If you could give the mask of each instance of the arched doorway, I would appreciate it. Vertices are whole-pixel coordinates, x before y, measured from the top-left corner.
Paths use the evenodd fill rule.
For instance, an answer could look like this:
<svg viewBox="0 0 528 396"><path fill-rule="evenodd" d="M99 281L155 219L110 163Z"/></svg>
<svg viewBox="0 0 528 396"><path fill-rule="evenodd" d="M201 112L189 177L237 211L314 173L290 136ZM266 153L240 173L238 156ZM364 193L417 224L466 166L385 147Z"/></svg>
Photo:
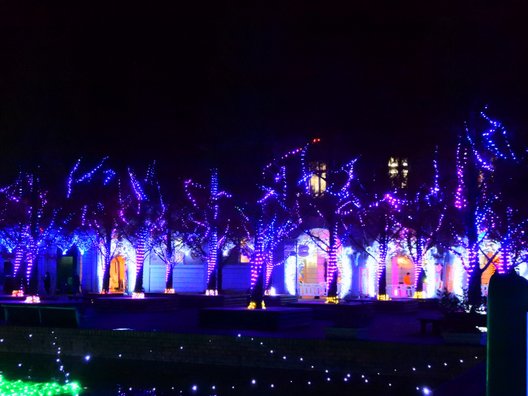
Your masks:
<svg viewBox="0 0 528 396"><path fill-rule="evenodd" d="M487 268L483 272L481 276L481 289L482 295L487 297L489 284L491 277L497 270L497 268L501 268L501 259L500 254L493 257L495 253L489 252L485 253L487 254L479 256L479 265L482 270L487 264L492 259Z"/></svg>
<svg viewBox="0 0 528 396"><path fill-rule="evenodd" d="M327 251L329 239L329 233L327 229L320 228L310 229L310 235L301 235L297 239L293 255L289 254L286 261L285 278L285 284L290 294L294 294L295 288L300 297L310 297L319 298L327 295L327 275L328 255ZM350 291L352 282L352 268L350 257L354 251L349 247L340 246L337 250L337 291L340 298L342 298ZM295 274L296 282L292 282L293 275ZM294 274L293 268L297 268ZM296 288L292 287L296 283Z"/></svg>
<svg viewBox="0 0 528 396"><path fill-rule="evenodd" d="M129 242L123 239L121 240L114 239L111 246L112 256L111 260L108 266L109 276L109 293L127 293L133 289L136 278L136 260L135 251ZM102 289L105 268L105 259L102 248L100 250L97 257L98 263L97 267L98 287L100 292Z"/></svg>
<svg viewBox="0 0 528 396"><path fill-rule="evenodd" d="M326 259L324 255L320 254L314 246L304 245L300 245L298 251L299 251L298 264L298 288L300 296L314 297L326 296Z"/></svg>
<svg viewBox="0 0 528 396"><path fill-rule="evenodd" d="M388 295L392 298L411 298L414 294L414 282L415 284L414 264L411 258L404 254L395 254L391 259L386 271L387 291ZM405 285L404 278L409 273L411 284L410 288Z"/></svg>
<svg viewBox="0 0 528 396"><path fill-rule="evenodd" d="M118 255L111 260L110 267L110 272L109 293L124 293L126 285L126 261L124 256Z"/></svg>
<svg viewBox="0 0 528 396"><path fill-rule="evenodd" d="M57 294L76 294L80 292L79 287L80 287L82 268L80 252L76 246L74 246L64 253L58 250L57 255L56 279L55 288Z"/></svg>

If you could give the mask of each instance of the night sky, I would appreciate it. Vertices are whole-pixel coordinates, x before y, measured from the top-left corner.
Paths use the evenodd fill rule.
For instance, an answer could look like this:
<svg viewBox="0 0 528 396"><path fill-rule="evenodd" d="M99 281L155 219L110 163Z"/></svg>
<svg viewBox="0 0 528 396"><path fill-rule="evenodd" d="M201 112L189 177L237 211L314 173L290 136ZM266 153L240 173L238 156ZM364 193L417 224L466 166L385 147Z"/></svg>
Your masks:
<svg viewBox="0 0 528 396"><path fill-rule="evenodd" d="M79 155L93 160L109 154L116 161L139 166L157 158L166 177L187 176L197 169L206 170L216 163L224 174L237 175L238 180L250 177L272 156L316 136L336 143L345 153L384 157L393 154L412 155L431 153L435 143L446 146L454 141L469 113L488 103L491 113L504 122L517 141L526 141L528 118L528 28L522 2L436 2L355 1L327 4L323 2L213 2L173 2L166 6L129 2L113 5L108 2L0 2L0 164L5 175L21 163L39 163L59 169L70 165Z"/></svg>

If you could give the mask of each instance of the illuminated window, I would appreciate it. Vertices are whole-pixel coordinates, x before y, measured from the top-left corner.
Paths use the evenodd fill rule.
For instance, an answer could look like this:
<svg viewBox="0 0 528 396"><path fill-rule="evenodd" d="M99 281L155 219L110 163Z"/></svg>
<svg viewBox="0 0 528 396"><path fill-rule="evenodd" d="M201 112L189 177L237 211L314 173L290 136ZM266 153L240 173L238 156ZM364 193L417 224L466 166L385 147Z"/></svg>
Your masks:
<svg viewBox="0 0 528 396"><path fill-rule="evenodd" d="M408 162L406 158L401 159L396 157L390 157L388 164L388 172L389 178L393 187L401 188L405 188L407 185L409 169Z"/></svg>
<svg viewBox="0 0 528 396"><path fill-rule="evenodd" d="M389 172L389 177L392 179L396 178L398 174L398 171L399 163L397 158L391 157L389 160L388 164Z"/></svg>
<svg viewBox="0 0 528 396"><path fill-rule="evenodd" d="M310 180L310 190L313 195L318 196L322 195L326 189L326 164L322 162L314 162L310 164L310 169L312 173Z"/></svg>

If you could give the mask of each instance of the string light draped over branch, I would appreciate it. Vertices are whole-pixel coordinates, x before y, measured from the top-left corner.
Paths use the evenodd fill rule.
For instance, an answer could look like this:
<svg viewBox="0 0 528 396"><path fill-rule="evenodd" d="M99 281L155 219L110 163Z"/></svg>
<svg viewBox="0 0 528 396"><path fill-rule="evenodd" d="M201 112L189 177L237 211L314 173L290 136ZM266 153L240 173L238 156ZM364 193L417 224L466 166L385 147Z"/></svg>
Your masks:
<svg viewBox="0 0 528 396"><path fill-rule="evenodd" d="M339 276L338 253L342 247L342 242L348 238L349 230L346 219L355 216L361 207L361 200L359 195L361 188L354 169L358 158L354 158L338 166L333 158L319 158L317 153L310 153L314 143L319 143L320 139L315 139L311 145L307 145L302 149L301 164L302 172L297 184L305 187L299 193L299 199L301 211L301 218L318 218L329 232L328 241L324 241L312 232L309 222L305 222L302 227L303 231L322 248L326 251L327 260L326 278L327 302L337 303L339 299L337 294L338 288L337 284Z"/></svg>
<svg viewBox="0 0 528 396"><path fill-rule="evenodd" d="M136 267L133 297L138 298L144 298L143 273L145 258L152 253L154 246L154 236L155 232L164 227L163 224L166 218L165 212L166 208L159 184L156 178L156 163L154 162L147 168L144 178L139 178L131 167L128 168L129 184L129 189L126 194L128 198L126 200L127 204L123 206L122 216L123 222L122 232L123 236L131 245L134 248L136 257L135 262Z"/></svg>
<svg viewBox="0 0 528 396"><path fill-rule="evenodd" d="M219 252L230 249L233 244L231 239L235 228L231 223L237 223L238 213L229 193L220 189L218 169L212 168L208 187L189 179L184 182L184 188L186 196L192 207L189 217L192 231L188 242L195 255L205 258L207 263L206 284L206 295L218 295L219 281L218 267L219 263Z"/></svg>
<svg viewBox="0 0 528 396"><path fill-rule="evenodd" d="M126 202L121 191L122 186L116 171L108 166L108 157L105 157L89 170L84 173L80 171L82 162L79 158L68 175L66 195L67 199L66 204L70 209L71 214L67 223L67 227L76 237L77 242L95 249L102 258L102 274L101 287L102 293L110 293L110 263L115 258L123 230L125 207Z"/></svg>
<svg viewBox="0 0 528 396"><path fill-rule="evenodd" d="M283 241L289 238L298 226L300 220L296 208L296 197L298 187L291 175L302 173L303 163L303 158L309 146L319 142L319 139L315 139L301 147L297 147L274 159L264 166L261 173L261 181L259 188L263 194L257 199L256 204L258 214L254 230L255 242L251 260L251 277L250 284L251 296L250 309L258 309L265 308L263 295L269 293L270 283L274 267L282 262L275 262L275 252Z"/></svg>
<svg viewBox="0 0 528 396"><path fill-rule="evenodd" d="M482 274L491 267L501 272L512 265L512 252L519 249L519 239L515 243L518 247L514 246L513 241L514 230L523 228L524 218L517 216L513 216L513 212L507 208L506 199L510 199L505 193L506 181L501 169L508 169L508 180L518 173L514 169L521 166L518 156L514 153L506 130L502 124L489 116L486 108L465 125L465 134L459 137L456 153L456 161L457 185L454 198L455 206L458 211L458 227L454 227L453 239L467 251L467 261L465 267L469 276L468 301L473 311L482 304ZM495 246L494 251L489 251L487 247Z"/></svg>
<svg viewBox="0 0 528 396"><path fill-rule="evenodd" d="M0 192L3 196L2 213L2 220L3 226L0 230L0 244L9 251L14 253L14 263L12 276L15 280L15 290L20 290L20 294L38 295L38 263L37 258L39 254L44 253L53 245L56 226L57 209L53 208L48 201L48 191L44 189L39 174L41 168L37 168L35 172L20 172L13 183L3 188ZM28 301L34 301L31 297Z"/></svg>

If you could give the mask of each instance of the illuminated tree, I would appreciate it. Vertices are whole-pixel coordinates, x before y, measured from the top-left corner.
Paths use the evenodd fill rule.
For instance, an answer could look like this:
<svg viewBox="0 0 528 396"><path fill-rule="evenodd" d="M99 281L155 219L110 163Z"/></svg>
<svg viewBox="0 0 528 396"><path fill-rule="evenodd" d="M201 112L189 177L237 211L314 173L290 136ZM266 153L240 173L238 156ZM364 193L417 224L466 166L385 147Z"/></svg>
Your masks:
<svg viewBox="0 0 528 396"><path fill-rule="evenodd" d="M2 226L0 230L0 239L3 245L8 251L13 253L13 274L18 286L26 290L27 294L34 295L38 294L38 263L36 259L38 254L48 249L53 242L53 238L55 226L56 210L52 209L48 202L48 193L43 187L39 176L32 173L20 172L14 183L2 189L3 200L2 205ZM25 267L25 275L21 272Z"/></svg>
<svg viewBox="0 0 528 396"><path fill-rule="evenodd" d="M185 252L189 249L185 242L187 239L187 225L189 221L185 208L180 208L174 211L175 205L168 203L163 212L163 216L159 220L152 233L152 251L165 265L165 293L174 293L173 284L173 270L176 264L182 263Z"/></svg>
<svg viewBox="0 0 528 396"><path fill-rule="evenodd" d="M422 282L420 282L424 273L424 261L427 254L431 249L440 247L445 240L444 226L448 207L446 201L444 191L440 189L437 159L437 150L433 162L434 175L432 186L424 185L420 186L411 198L399 200L394 199L390 202L395 203L396 215L400 223L405 229L405 244L414 264L414 284L416 292L422 292ZM451 239L448 243L452 243Z"/></svg>
<svg viewBox="0 0 528 396"><path fill-rule="evenodd" d="M498 176L501 168L514 169L518 166L519 160L512 149L505 129L500 122L492 120L485 112L481 112L478 118L472 119L464 134L460 136L457 148L457 159L456 170L458 183L456 187L454 205L458 211L459 219L457 231L458 244L466 249L468 258L459 255L469 275L468 301L473 310L482 303L481 281L482 275L493 262L502 249L512 249L512 236L515 232L516 226L511 224L499 231L499 221L502 216L503 221L508 218L508 209L502 210L498 209L510 199L502 194L508 181ZM479 264L482 256L482 245L484 241L491 238L497 238L504 243L489 257L484 265ZM509 258L509 253L505 251L505 256ZM518 224L522 224L522 219ZM509 177L513 176L512 172Z"/></svg>
<svg viewBox="0 0 528 396"><path fill-rule="evenodd" d="M185 181L184 187L187 198L192 205L188 230L185 243L189 245L195 255L203 258L207 261L206 286L206 294L218 294L218 273L219 253L229 246L229 237L232 224L233 205L230 201L231 195L219 189L219 178L217 169L212 169L209 186L194 182L190 179Z"/></svg>
<svg viewBox="0 0 528 396"><path fill-rule="evenodd" d="M299 184L302 188L299 194L300 199L301 227L328 256L326 272L327 296L327 302L338 303L337 286L338 270L338 251L349 234L349 218L357 214L362 205L359 196L362 188L356 176L354 169L357 158L338 166L335 160L327 161L317 158L309 159L308 152L309 146L305 146L301 154L301 162L302 172ZM306 219L316 219L322 226L328 230L329 236L327 241L312 233L312 223ZM327 157L333 159L332 155ZM318 143L318 139L313 143Z"/></svg>
<svg viewBox="0 0 528 396"><path fill-rule="evenodd" d="M527 248L528 242L528 218L519 210L509 207L503 208L504 213L499 217L498 222L490 232L489 239L499 241L500 245L495 253L500 253L500 261L496 265L498 273L504 273L512 271L520 264L528 262L528 252Z"/></svg>
<svg viewBox="0 0 528 396"><path fill-rule="evenodd" d="M19 217L14 213L18 213L18 199L17 195L13 195L14 191L13 184L10 184L0 189L0 246L3 254L11 260L13 267L11 275L14 283L10 286L17 289L23 287L22 283L23 278L18 276L24 254L23 243L20 232L16 232L20 229L19 224Z"/></svg>
<svg viewBox="0 0 528 396"><path fill-rule="evenodd" d="M254 235L254 248L251 254L251 265L250 300L249 309L258 309L265 308L262 297L269 286L273 268L279 263L275 261L275 252L282 242L291 236L292 232L298 225L299 218L296 201L297 191L296 181L299 170L299 156L305 148L301 147L290 151L278 158L274 159L262 169L260 188L263 195L256 201L254 219L253 228L250 234Z"/></svg>
<svg viewBox="0 0 528 396"><path fill-rule="evenodd" d="M80 172L81 160L79 159L71 170L67 179L66 203L71 208L70 227L80 240L98 250L103 258L103 270L102 293L109 293L110 273L110 264L116 253L117 245L111 242L121 238L125 205L120 189L120 183L115 171L106 166L107 156L93 168L85 172Z"/></svg>
<svg viewBox="0 0 528 396"><path fill-rule="evenodd" d="M400 201L396 199L387 193L382 199L377 199L373 196L373 202L364 206L359 210L354 222L350 225L353 232L349 232L349 238L353 242L353 246L365 252L376 261L376 286L378 297L382 299L386 297L386 270L387 258L390 244L396 242L401 235L402 227L398 221L396 216L398 212Z"/></svg>
<svg viewBox="0 0 528 396"><path fill-rule="evenodd" d="M158 228L163 227L163 222L166 216L165 212L167 209L162 198L159 185L155 177L155 162L147 170L146 174L144 179L140 180L131 168L128 169L130 192L127 196L128 203L123 209L123 235L131 244L135 250L136 256L136 278L134 288L135 296L140 296L143 291L143 272L145 256L153 250L153 235Z"/></svg>

